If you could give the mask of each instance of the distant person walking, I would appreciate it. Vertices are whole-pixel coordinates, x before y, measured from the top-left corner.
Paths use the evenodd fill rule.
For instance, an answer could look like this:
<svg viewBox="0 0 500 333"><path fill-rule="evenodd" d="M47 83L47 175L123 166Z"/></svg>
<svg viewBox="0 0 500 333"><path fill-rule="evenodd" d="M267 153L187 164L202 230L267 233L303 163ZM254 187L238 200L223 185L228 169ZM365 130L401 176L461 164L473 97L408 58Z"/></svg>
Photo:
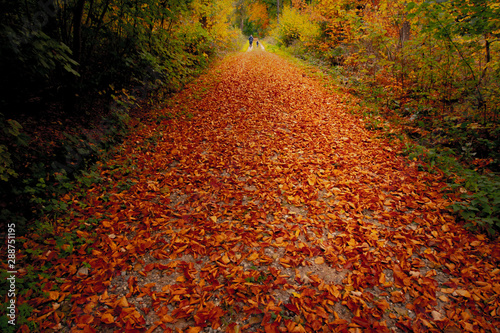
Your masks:
<svg viewBox="0 0 500 333"><path fill-rule="evenodd" d="M253 36L251 35L250 34L249 41L250 47L252 47L253 40Z"/></svg>

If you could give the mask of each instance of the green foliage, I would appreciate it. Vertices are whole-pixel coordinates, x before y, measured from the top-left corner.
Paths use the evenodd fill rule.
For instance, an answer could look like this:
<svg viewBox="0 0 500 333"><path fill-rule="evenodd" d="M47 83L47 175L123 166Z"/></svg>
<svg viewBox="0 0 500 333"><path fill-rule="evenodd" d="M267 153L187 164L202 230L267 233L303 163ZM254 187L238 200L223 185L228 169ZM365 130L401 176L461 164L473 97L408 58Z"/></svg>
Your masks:
<svg viewBox="0 0 500 333"><path fill-rule="evenodd" d="M23 103L32 96L33 92L45 89L47 85L58 85L61 79L66 76L80 76L75 69L78 64L72 58L72 52L69 47L60 41L56 40L40 30L27 30L23 27L13 26L0 26L0 48L0 70L3 74L0 79L0 88L3 93L0 103L5 106L4 112L12 113L11 108L16 108L17 103Z"/></svg>
<svg viewBox="0 0 500 333"><path fill-rule="evenodd" d="M28 291L32 292L30 298L35 298L43 295L42 288L39 283L41 278L48 277L48 275L42 271L35 271L31 265L24 266L27 272L23 277L16 276L16 296L25 296ZM36 324L28 320L34 309L26 302L17 302L16 306L17 310L16 322L15 326L8 324L8 320L7 316L3 315L0 318L0 330L3 332L16 332L16 328L17 328L23 325L27 325L31 332L37 331ZM3 269L0 273L0 290L2 291L2 295L6 295L6 291L9 289L7 277L12 276ZM7 303L0 303L0 306L5 310L7 306Z"/></svg>
<svg viewBox="0 0 500 333"><path fill-rule="evenodd" d="M75 249L79 249L82 245L87 244L92 244L94 241L90 239L85 239L80 236L74 231L70 233L65 233L61 236L56 236L55 238L56 244L56 248L58 248L60 252L59 253L59 257L62 258L66 257L72 253ZM83 222L81 225L84 226Z"/></svg>
<svg viewBox="0 0 500 333"><path fill-rule="evenodd" d="M454 203L451 207L454 211L459 213L462 218L467 222L466 226L475 230L485 230L490 234L500 231L500 179L491 175L480 175L471 170L467 170L466 175L465 188L470 190L470 193L464 193L461 195L462 201ZM460 186L455 184L454 187Z"/></svg>
<svg viewBox="0 0 500 333"><path fill-rule="evenodd" d="M13 177L1 183L2 195L11 202L0 211L0 221L7 223L15 223L20 234L27 232L30 227L27 222L41 216L57 218L61 213L67 211L67 204L59 198L75 187L75 181L81 186L87 186L100 181L100 177L92 171L92 165L97 159L105 157L112 147L121 140L128 130L128 114L118 110L101 122L100 126L90 131L83 132L79 135L72 135L65 133L65 140L59 143L61 150L53 156L46 156L43 152L27 150L23 152L11 142L10 147L16 148L16 160L31 160L29 170L19 165L11 165L12 170L23 177ZM25 137L16 126L16 130L10 130L15 135L13 142L25 143ZM38 222L38 226L49 232L53 229L53 226Z"/></svg>
<svg viewBox="0 0 500 333"><path fill-rule="evenodd" d="M12 158L11 152L15 152L19 149L27 146L28 137L21 132L22 126L16 121L11 119L5 120L3 114L0 113L0 154L0 181L7 181L11 178L17 178L18 174L15 169L14 162Z"/></svg>
<svg viewBox="0 0 500 333"><path fill-rule="evenodd" d="M413 12L410 17L421 22L420 41L429 51L426 58L433 62L423 68L422 74L433 71L431 78L444 78L444 83L434 88L444 97L439 98L447 102L463 99L473 111L468 113L485 122L498 118L498 103L500 96L500 91L498 83L500 79L499 58L491 55L498 54L499 49L497 44L500 33L500 7L498 3L481 0L467 2L459 1L426 1L421 4L409 3L407 9ZM455 94L450 97L449 92Z"/></svg>
<svg viewBox="0 0 500 333"><path fill-rule="evenodd" d="M453 155L453 151L447 150L428 149L419 145L407 144L404 152L410 160L415 160L421 162L418 166L421 171L434 172L435 168L442 170L449 178L450 188L461 191L461 200L452 204L449 208L456 212L466 222L466 226L474 230L486 230L490 235L500 231L500 176L493 174L481 174L474 170L464 168L456 159Z"/></svg>
<svg viewBox="0 0 500 333"><path fill-rule="evenodd" d="M9 113L15 114L18 106L36 98L49 102L63 103L67 111L74 112L83 107L76 104L77 99L90 103L96 98L108 98L118 90L126 89L128 94L136 97L137 103L160 88L172 92L178 89L205 67L217 48L222 50L231 46L229 40L235 36L228 25L232 7L229 0L219 1L211 0L169 1L165 3L149 0L132 1L126 0L96 1L83 1L83 8L77 7L81 1L68 2L62 6L30 0L22 2L7 0L0 5L0 42L0 69L4 75L0 80L0 88L5 94L0 102L5 105Z"/></svg>
<svg viewBox="0 0 500 333"><path fill-rule="evenodd" d="M451 177L457 171L461 172L463 168L454 156L454 152L449 149L443 149L427 148L423 146L415 144L408 144L407 142L403 153L411 160L416 160L423 163L418 165L419 169L429 172L435 172L434 168L436 167L443 171L446 175Z"/></svg>

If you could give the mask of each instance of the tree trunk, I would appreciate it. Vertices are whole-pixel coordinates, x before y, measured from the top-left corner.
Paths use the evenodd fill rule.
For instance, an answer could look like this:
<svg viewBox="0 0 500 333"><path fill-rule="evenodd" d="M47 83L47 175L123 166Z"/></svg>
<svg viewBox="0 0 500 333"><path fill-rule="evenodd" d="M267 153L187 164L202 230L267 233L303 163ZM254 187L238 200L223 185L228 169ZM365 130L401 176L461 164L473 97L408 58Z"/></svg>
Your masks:
<svg viewBox="0 0 500 333"><path fill-rule="evenodd" d="M491 45L490 40L487 39L487 37L485 37L485 41L486 55L486 63L489 63L491 60L490 45L490 43Z"/></svg>
<svg viewBox="0 0 500 333"><path fill-rule="evenodd" d="M98 19L97 25L90 45L88 48L87 54L85 55L86 59L90 59L91 56L93 52L93 50L95 46L98 41L98 35L103 23L105 14L107 13L109 6L110 0L106 0L105 6L104 7Z"/></svg>
<svg viewBox="0 0 500 333"><path fill-rule="evenodd" d="M75 61L80 62L82 45L81 44L81 34L82 20L84 8L85 0L78 0L74 10L73 17L73 47L72 49L73 53L73 57Z"/></svg>
<svg viewBox="0 0 500 333"><path fill-rule="evenodd" d="M404 42L408 41L410 38L410 33L411 27L409 22L405 20L400 30L400 47L403 47Z"/></svg>
<svg viewBox="0 0 500 333"><path fill-rule="evenodd" d="M82 51L81 34L82 22L85 0L78 0L74 8L73 13L73 36L72 45L73 59L80 64L81 60L81 49ZM76 112L75 108L77 104L76 102L76 98L78 94L78 77L72 74L68 73L69 77L65 99L65 106L66 112L70 113L74 113ZM81 65L77 65L76 70L79 71Z"/></svg>
<svg viewBox="0 0 500 333"><path fill-rule="evenodd" d="M279 26L279 13L280 5L279 0L277 0L277 23Z"/></svg>

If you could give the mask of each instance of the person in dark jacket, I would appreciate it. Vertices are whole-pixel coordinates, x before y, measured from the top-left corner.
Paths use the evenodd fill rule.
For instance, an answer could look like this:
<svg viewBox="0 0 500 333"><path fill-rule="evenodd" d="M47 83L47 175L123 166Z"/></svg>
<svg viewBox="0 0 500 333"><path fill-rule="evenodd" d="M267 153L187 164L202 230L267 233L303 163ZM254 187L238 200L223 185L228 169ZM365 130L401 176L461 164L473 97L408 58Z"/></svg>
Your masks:
<svg viewBox="0 0 500 333"><path fill-rule="evenodd" d="M253 40L253 36L251 35L250 34L249 41L250 47L252 47Z"/></svg>

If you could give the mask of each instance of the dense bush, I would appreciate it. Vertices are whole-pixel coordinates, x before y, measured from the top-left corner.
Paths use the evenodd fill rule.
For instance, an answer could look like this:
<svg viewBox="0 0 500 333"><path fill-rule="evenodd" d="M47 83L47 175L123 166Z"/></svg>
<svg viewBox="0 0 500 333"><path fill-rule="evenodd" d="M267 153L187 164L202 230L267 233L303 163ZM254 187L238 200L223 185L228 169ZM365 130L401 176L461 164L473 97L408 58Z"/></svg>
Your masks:
<svg viewBox="0 0 500 333"><path fill-rule="evenodd" d="M280 23L273 32L273 36L283 44L288 47L296 41L306 44L313 42L314 38L318 36L320 32L318 24L311 20L309 13L303 12L293 7L286 6L283 10L283 13L280 19Z"/></svg>

